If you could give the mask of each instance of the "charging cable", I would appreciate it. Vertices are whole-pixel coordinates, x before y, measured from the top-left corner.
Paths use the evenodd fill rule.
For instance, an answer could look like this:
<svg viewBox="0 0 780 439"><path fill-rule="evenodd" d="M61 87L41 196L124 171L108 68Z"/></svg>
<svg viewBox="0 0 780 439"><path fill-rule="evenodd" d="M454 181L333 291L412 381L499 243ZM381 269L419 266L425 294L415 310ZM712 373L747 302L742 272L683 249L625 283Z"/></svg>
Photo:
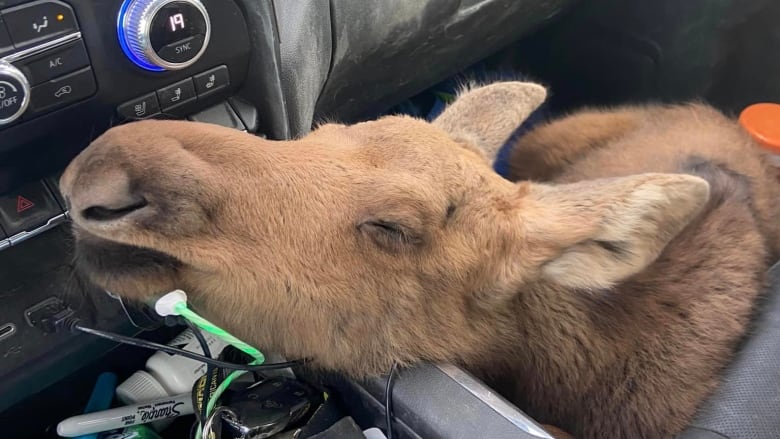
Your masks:
<svg viewBox="0 0 780 439"><path fill-rule="evenodd" d="M50 316L47 321L53 329L60 330L64 329L74 332L78 331L119 343L126 344L146 349L165 352L169 354L182 356L223 369L238 371L260 372L270 370L285 369L303 364L306 361L298 360L278 363L264 364L264 357L262 353L250 345L233 336L226 331L202 317L187 307L187 294L180 290L176 290L163 296L155 305L155 311L162 316L180 316L205 331L211 333L245 353L256 360L248 364L238 364L219 360L182 349L133 337L126 336L83 326L80 319L74 315L74 311L69 308L64 309L55 316Z"/></svg>
<svg viewBox="0 0 780 439"><path fill-rule="evenodd" d="M253 358L251 365L261 365L265 360L264 355L258 350L202 317L187 307L187 294L181 290L175 290L161 297L155 304L155 310L160 316L165 317L173 315L182 317L202 329L220 338ZM206 407L206 419L213 421L212 413L220 397L235 380L247 372L246 370L236 370L226 377L211 396ZM202 425L199 425L196 434L196 438L203 438Z"/></svg>
<svg viewBox="0 0 780 439"><path fill-rule="evenodd" d="M98 330L82 326L75 320L76 323L68 326L70 329L96 336L118 343L121 343L147 349L165 352L172 355L178 355L218 367L224 369L238 371L259 372L271 370L284 369L301 365L304 361L297 360L279 363L261 364L241 364L222 361L181 349L141 339L121 335L105 331Z"/></svg>
<svg viewBox="0 0 780 439"><path fill-rule="evenodd" d="M188 320L182 319L198 341L202 351L205 356L212 357L212 353L207 341L202 332L198 327ZM212 365L207 365L205 375L203 394L202 398L207 401L210 400L212 394L211 383L209 380L217 379L214 374L217 369ZM201 420L206 419L206 405L201 403L201 407L195 407L197 415L195 424L191 430L190 438L194 437L192 433L195 433L195 426L202 425Z"/></svg>
<svg viewBox="0 0 780 439"><path fill-rule="evenodd" d="M175 290L161 297L155 304L154 310L162 317L173 316L180 316L196 325L203 330L212 334L245 353L254 359L257 364L263 363L265 359L262 353L257 349L246 343L189 309L187 305L187 296L185 292L181 290Z"/></svg>
<svg viewBox="0 0 780 439"><path fill-rule="evenodd" d="M388 375L385 388L385 411L386 433L386 439L393 439L392 409L393 403L392 394L394 379L397 372L397 363L394 362Z"/></svg>
<svg viewBox="0 0 780 439"><path fill-rule="evenodd" d="M187 294L181 290L175 290L161 297L155 304L155 310L161 317L176 316L181 317L199 329L212 334L250 356L253 360L248 364L240 364L222 361L203 355L177 348L136 338L90 328L81 325L81 321L69 307L66 313L56 316L56 320L51 323L54 328L65 328L71 331L77 331L100 337L111 341L182 356L216 367L233 371L225 379L215 390L209 399L205 410L206 419L214 420L215 416L214 410L221 396L237 378L248 372L260 372L266 370L285 369L302 364L302 361L292 361L268 364L264 364L265 358L261 351L234 336L196 313L187 307ZM202 430L203 425L199 423L195 438L203 439Z"/></svg>

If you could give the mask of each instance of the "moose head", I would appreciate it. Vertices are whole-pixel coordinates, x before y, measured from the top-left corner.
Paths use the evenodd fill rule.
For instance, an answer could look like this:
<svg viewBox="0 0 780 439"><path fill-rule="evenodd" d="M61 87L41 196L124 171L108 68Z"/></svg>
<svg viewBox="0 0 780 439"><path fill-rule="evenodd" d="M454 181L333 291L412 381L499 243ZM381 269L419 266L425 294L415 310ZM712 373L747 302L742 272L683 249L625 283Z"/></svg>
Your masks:
<svg viewBox="0 0 780 439"><path fill-rule="evenodd" d="M199 312L249 342L292 358L310 357L320 366L358 376L385 372L393 362L450 361L477 367L515 350L528 322L541 319L537 311L564 305L551 298L539 308L517 306L531 290L544 303L545 289L602 289L642 271L700 210L708 198L708 184L700 178L682 175L650 174L561 185L508 181L494 172L491 164L499 147L546 97L545 88L532 83L502 82L466 89L433 123L401 115L349 126L327 123L297 141L271 141L215 125L177 121L142 121L114 127L96 140L71 163L60 181L73 219L79 265L96 284L127 298L147 302L175 288L184 289Z"/></svg>

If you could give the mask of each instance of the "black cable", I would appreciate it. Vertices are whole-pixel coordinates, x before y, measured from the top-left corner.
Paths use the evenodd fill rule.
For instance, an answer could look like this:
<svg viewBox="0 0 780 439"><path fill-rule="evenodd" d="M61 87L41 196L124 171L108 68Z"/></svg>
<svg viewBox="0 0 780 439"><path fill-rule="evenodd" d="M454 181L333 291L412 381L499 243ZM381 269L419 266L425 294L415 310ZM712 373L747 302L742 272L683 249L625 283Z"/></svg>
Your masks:
<svg viewBox="0 0 780 439"><path fill-rule="evenodd" d="M189 439L196 439L197 428L199 423L197 420L192 424L189 435Z"/></svg>
<svg viewBox="0 0 780 439"><path fill-rule="evenodd" d="M198 327L188 320L184 319L186 326L192 331L200 346L204 356L212 358L212 354L208 345L207 341Z"/></svg>
<svg viewBox="0 0 780 439"><path fill-rule="evenodd" d="M207 406L206 402L210 400L211 396L211 388L208 384L208 381L214 372L215 366L208 363L205 376L206 378L206 384L203 393L203 397L200 409L200 415L197 422L204 423L207 416ZM198 341L204 356L212 358L212 354L209 347L208 342L200 329L193 323L188 320L183 319L187 327L191 330Z"/></svg>
<svg viewBox="0 0 780 439"><path fill-rule="evenodd" d="M386 439L393 439L392 414L392 392L394 377L396 373L397 363L394 362L389 373L387 378L385 391L386 431Z"/></svg>
<svg viewBox="0 0 780 439"><path fill-rule="evenodd" d="M146 327L141 325L135 321L130 312L130 311L121 296L118 296L110 292L106 291L106 294L111 298L117 301L122 309L126 317L131 324L136 327L145 331L152 331L160 327L159 326L153 327Z"/></svg>
<svg viewBox="0 0 780 439"><path fill-rule="evenodd" d="M76 321L74 324L69 325L69 329L76 330L110 340L114 342L121 343L143 348L165 352L172 355L178 355L212 365L216 367L230 370L261 371L283 369L302 365L303 361L299 360L277 363L254 365L230 363L214 359L181 349L141 339L121 335L85 327L78 325Z"/></svg>

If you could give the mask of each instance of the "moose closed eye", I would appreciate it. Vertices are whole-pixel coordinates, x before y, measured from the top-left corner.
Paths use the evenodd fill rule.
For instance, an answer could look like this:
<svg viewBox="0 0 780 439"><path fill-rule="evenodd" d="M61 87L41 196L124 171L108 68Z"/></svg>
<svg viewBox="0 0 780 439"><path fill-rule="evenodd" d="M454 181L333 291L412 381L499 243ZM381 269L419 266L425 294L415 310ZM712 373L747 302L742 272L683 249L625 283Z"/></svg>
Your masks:
<svg viewBox="0 0 780 439"><path fill-rule="evenodd" d="M386 251L391 252L397 252L421 246L424 240L421 233L405 225L391 221L379 219L370 219L364 221L358 225L359 232L371 240L376 245Z"/></svg>

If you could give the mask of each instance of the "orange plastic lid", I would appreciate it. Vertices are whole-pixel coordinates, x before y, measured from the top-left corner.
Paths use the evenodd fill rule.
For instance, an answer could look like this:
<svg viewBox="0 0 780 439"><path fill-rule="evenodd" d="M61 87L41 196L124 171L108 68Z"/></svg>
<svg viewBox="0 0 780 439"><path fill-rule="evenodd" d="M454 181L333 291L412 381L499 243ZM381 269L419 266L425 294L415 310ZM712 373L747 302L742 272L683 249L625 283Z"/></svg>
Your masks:
<svg viewBox="0 0 780 439"><path fill-rule="evenodd" d="M747 107L742 112L739 119L740 124L753 136L753 138L763 146L775 153L780 154L780 104L768 103L759 103Z"/></svg>

